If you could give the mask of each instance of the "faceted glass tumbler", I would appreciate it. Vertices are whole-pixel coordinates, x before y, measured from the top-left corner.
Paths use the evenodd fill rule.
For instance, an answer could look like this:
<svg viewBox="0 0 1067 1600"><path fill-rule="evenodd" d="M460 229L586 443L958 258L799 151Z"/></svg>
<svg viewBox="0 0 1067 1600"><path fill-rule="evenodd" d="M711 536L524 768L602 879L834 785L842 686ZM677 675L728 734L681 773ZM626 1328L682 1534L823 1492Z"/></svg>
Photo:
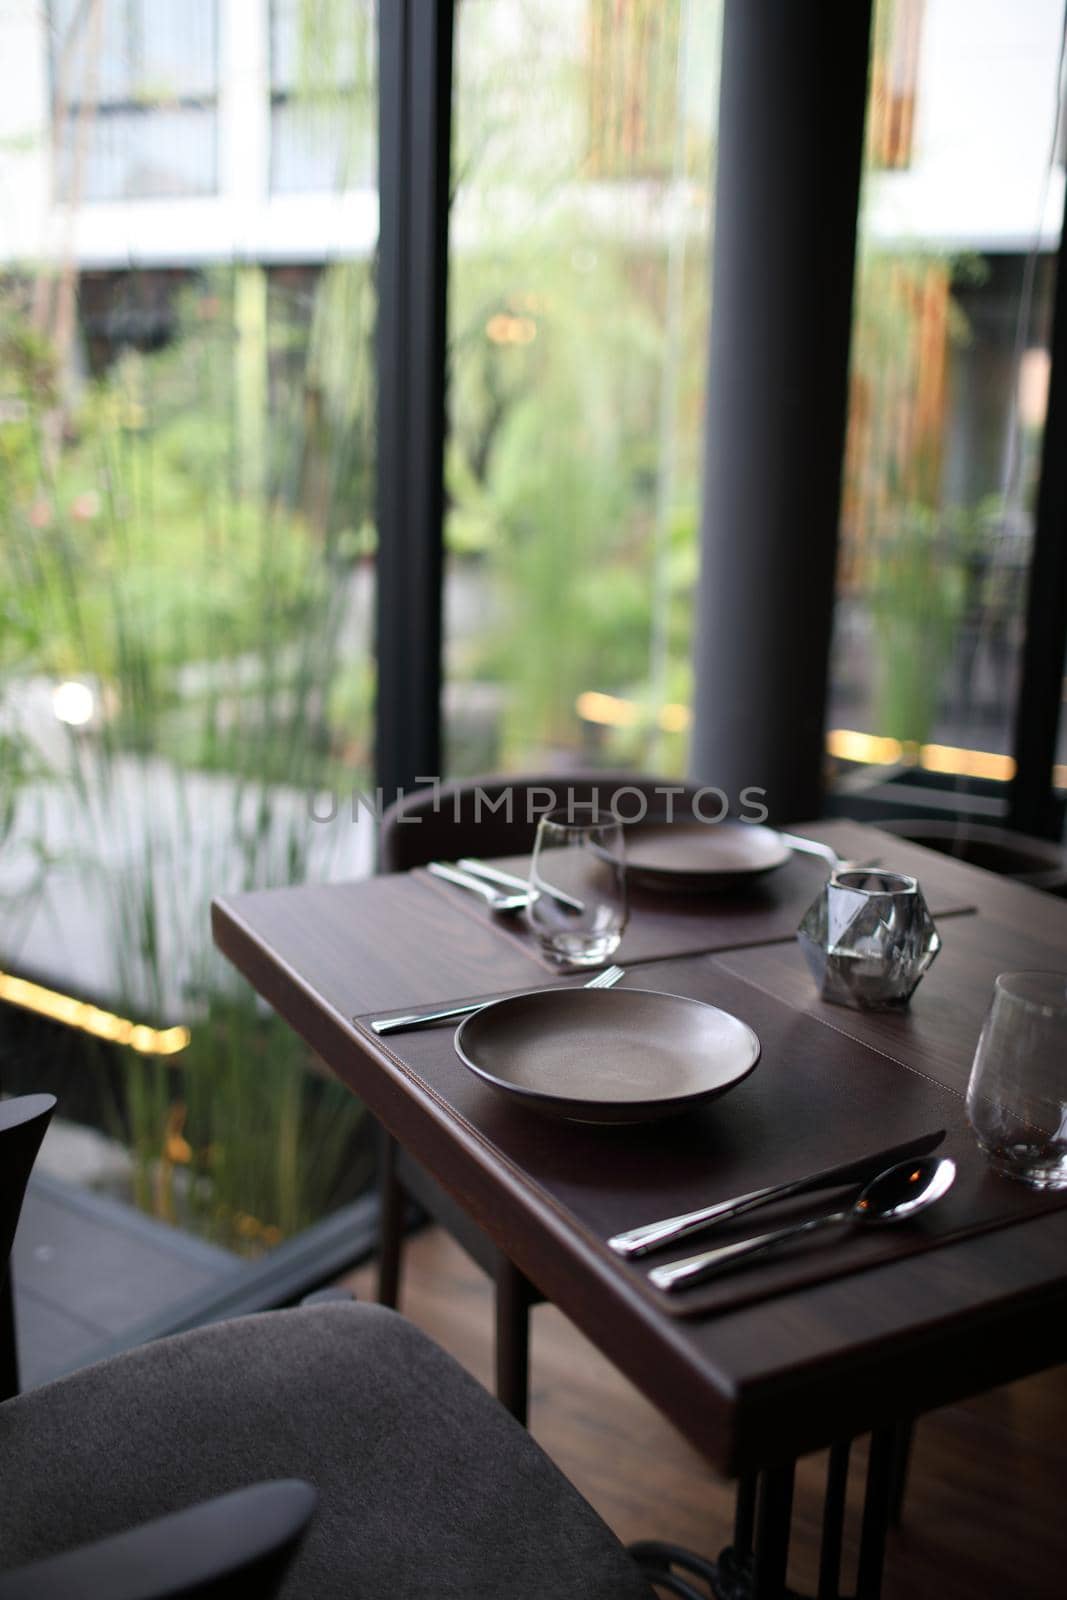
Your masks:
<svg viewBox="0 0 1067 1600"><path fill-rule="evenodd" d="M801 921L797 937L824 1000L869 1011L903 1008L940 950L941 940L916 879L904 874L868 869L835 870Z"/></svg>

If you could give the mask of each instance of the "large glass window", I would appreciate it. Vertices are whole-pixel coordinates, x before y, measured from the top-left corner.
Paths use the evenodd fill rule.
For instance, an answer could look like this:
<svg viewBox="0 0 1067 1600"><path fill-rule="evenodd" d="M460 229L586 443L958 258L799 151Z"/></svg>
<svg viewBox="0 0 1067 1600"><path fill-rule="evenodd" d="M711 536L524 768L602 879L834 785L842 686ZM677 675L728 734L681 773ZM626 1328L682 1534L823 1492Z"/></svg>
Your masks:
<svg viewBox="0 0 1067 1600"><path fill-rule="evenodd" d="M2 1089L55 1088L62 1117L91 1132L81 1178L240 1254L259 1254L353 1195L368 1178L368 1142L359 1103L321 1073L290 1029L267 1013L210 943L211 894L370 870L372 835L329 799L371 783L374 435L373 336L376 193L372 166L336 174L347 194L270 196L270 20L265 0L59 0L51 9L4 6L0 17L0 542L0 834L0 1001ZM293 34L339 37L359 9L344 0L296 0L274 10ZM375 51L360 46L334 85L336 105L362 123L376 104ZM219 193L201 157L186 111L194 99L219 126ZM77 213L53 207L49 176L52 139L86 153L62 191ZM69 1030L60 1082L53 1034L34 1049L31 1022L43 1013ZM315 172L332 169L336 143L309 133ZM104 174L102 128L121 127L121 159ZM304 78L294 65L285 93L294 113L304 104ZM49 64L56 81L84 81L92 90L48 92ZM170 200L192 188L206 194L194 209ZM230 63L216 107L216 54ZM103 209L84 202L121 195L128 205ZM131 101L127 122L111 112Z"/></svg>
<svg viewBox="0 0 1067 1600"><path fill-rule="evenodd" d="M450 436L448 445L446 732L450 772L587 763L683 768L689 715L691 599L697 560L697 509L709 298L709 242L721 9L703 0L462 0L457 21L449 323Z"/></svg>
<svg viewBox="0 0 1067 1600"><path fill-rule="evenodd" d="M218 84L217 0L99 0L51 0L50 58L56 193L68 203L210 194L216 189L217 102Z"/></svg>
<svg viewBox="0 0 1067 1600"><path fill-rule="evenodd" d="M346 6L331 0L270 0L271 186L276 193L327 191L374 183L376 103L369 90L373 80L374 8L369 0L354 0Z"/></svg>
<svg viewBox="0 0 1067 1600"><path fill-rule="evenodd" d="M1063 203L1063 167L1057 157L1059 70L1064 22L1061 0L1031 0L1008 9L945 0L879 0L876 12L855 311L828 748L843 764L874 764L928 785L1009 779L1028 573L1048 376L1048 322Z"/></svg>

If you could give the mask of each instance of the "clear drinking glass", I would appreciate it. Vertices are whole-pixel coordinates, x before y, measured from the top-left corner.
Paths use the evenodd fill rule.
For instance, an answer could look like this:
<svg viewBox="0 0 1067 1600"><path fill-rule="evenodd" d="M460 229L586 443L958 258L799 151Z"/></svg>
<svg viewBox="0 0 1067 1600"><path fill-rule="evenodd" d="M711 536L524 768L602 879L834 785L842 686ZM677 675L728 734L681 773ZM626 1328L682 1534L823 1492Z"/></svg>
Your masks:
<svg viewBox="0 0 1067 1600"><path fill-rule="evenodd" d="M526 916L546 955L563 965L584 967L603 964L618 948L627 919L623 825L614 817L607 820L574 820L573 813L562 809L540 818L530 872L530 901Z"/></svg>
<svg viewBox="0 0 1067 1600"><path fill-rule="evenodd" d="M1067 975L1050 972L1020 972L999 974L975 1055L967 1095L968 1117L980 1145L995 1170L1037 1188L1067 1188Z"/></svg>

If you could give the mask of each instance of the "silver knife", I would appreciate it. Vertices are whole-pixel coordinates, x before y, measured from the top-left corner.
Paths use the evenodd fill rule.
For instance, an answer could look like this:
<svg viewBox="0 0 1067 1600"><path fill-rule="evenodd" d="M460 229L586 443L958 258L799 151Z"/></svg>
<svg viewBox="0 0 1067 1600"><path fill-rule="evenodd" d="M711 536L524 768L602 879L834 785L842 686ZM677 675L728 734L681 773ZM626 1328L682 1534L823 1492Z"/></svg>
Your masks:
<svg viewBox="0 0 1067 1600"><path fill-rule="evenodd" d="M513 995L514 991L509 994L501 994L485 999L467 1002L440 1009L423 1010L379 1019L370 1023L371 1030L381 1036L400 1031L410 1031L442 1021L465 1016L482 1010L499 1000L509 998ZM625 974L625 969L616 965L612 965L598 972L582 986L588 989L613 988Z"/></svg>
<svg viewBox="0 0 1067 1600"><path fill-rule="evenodd" d="M486 1008L494 1000L480 1000L437 1010L416 1012L379 1019L370 1023L371 1030L381 1036L401 1031L410 1031L442 1021L465 1016ZM493 998L500 999L507 997L502 995Z"/></svg>
<svg viewBox="0 0 1067 1600"><path fill-rule="evenodd" d="M799 1179L761 1189L690 1212L634 1228L614 1236L607 1241L613 1251L627 1257L639 1256L661 1246L675 1242L724 1220L742 1215L761 1206L821 1189L863 1182L898 1161L929 1154L943 1142L946 1132L942 1129L924 1136L818 1172Z"/></svg>

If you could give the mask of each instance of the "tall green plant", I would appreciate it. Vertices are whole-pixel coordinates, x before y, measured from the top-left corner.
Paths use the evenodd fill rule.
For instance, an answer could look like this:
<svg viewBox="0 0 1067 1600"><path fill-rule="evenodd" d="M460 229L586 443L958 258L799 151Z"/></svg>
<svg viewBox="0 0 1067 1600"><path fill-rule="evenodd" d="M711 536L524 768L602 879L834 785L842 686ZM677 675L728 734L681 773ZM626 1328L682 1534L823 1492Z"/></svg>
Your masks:
<svg viewBox="0 0 1067 1600"><path fill-rule="evenodd" d="M9 516L0 593L15 595L28 620L23 669L96 682L103 713L98 730L71 740L65 763L48 774L77 820L79 870L93 891L118 971L117 1009L153 1020L171 1020L176 1006L193 1024L193 1044L171 1063L129 1058L126 1100L141 1203L176 1220L191 1220L229 1242L255 1249L309 1220L342 1186L362 1112L346 1093L307 1075L306 1054L283 1025L262 1017L210 948L206 902L211 891L294 881L305 873L311 823L294 798L323 781L332 757L328 711L353 552L338 536L336 501L351 485L351 459L332 475L313 524L296 478L276 472L271 494L250 495L235 456L234 326L224 273L184 296L174 343L155 355L129 351L86 390L57 453L46 448L51 376L46 345L14 321L5 376L18 386L21 418L0 459L0 493ZM228 814L204 813L213 782L226 784ZM343 428L332 448L351 451Z"/></svg>
<svg viewBox="0 0 1067 1600"><path fill-rule="evenodd" d="M628 232L632 190L588 183L594 143L608 132L596 118L597 63L552 45L535 8L520 6L506 41L476 7L461 17L461 75L455 155L457 226L450 285L449 543L458 567L488 600L482 635L452 646L452 674L499 688L500 763L532 763L574 745L578 694L595 689L639 701L637 720L614 743L638 762L669 759L654 736L665 691L687 685L689 603L694 575L699 423L708 315L706 239L693 223L697 193L711 166L711 133L686 109L680 76L670 84L674 171L640 175L663 208L670 245ZM685 72L701 82L716 54L717 7L684 7L672 14L670 38L683 10L689 19ZM550 136L531 138L529 83L537 83L537 105L554 107ZM632 62L635 91L646 65L638 49ZM684 220L670 206L685 191Z"/></svg>
<svg viewBox="0 0 1067 1600"><path fill-rule="evenodd" d="M889 521L870 568L869 604L878 642L875 714L878 732L901 741L920 744L928 739L934 725L967 596L967 547L960 536L960 520L919 505L906 505Z"/></svg>

